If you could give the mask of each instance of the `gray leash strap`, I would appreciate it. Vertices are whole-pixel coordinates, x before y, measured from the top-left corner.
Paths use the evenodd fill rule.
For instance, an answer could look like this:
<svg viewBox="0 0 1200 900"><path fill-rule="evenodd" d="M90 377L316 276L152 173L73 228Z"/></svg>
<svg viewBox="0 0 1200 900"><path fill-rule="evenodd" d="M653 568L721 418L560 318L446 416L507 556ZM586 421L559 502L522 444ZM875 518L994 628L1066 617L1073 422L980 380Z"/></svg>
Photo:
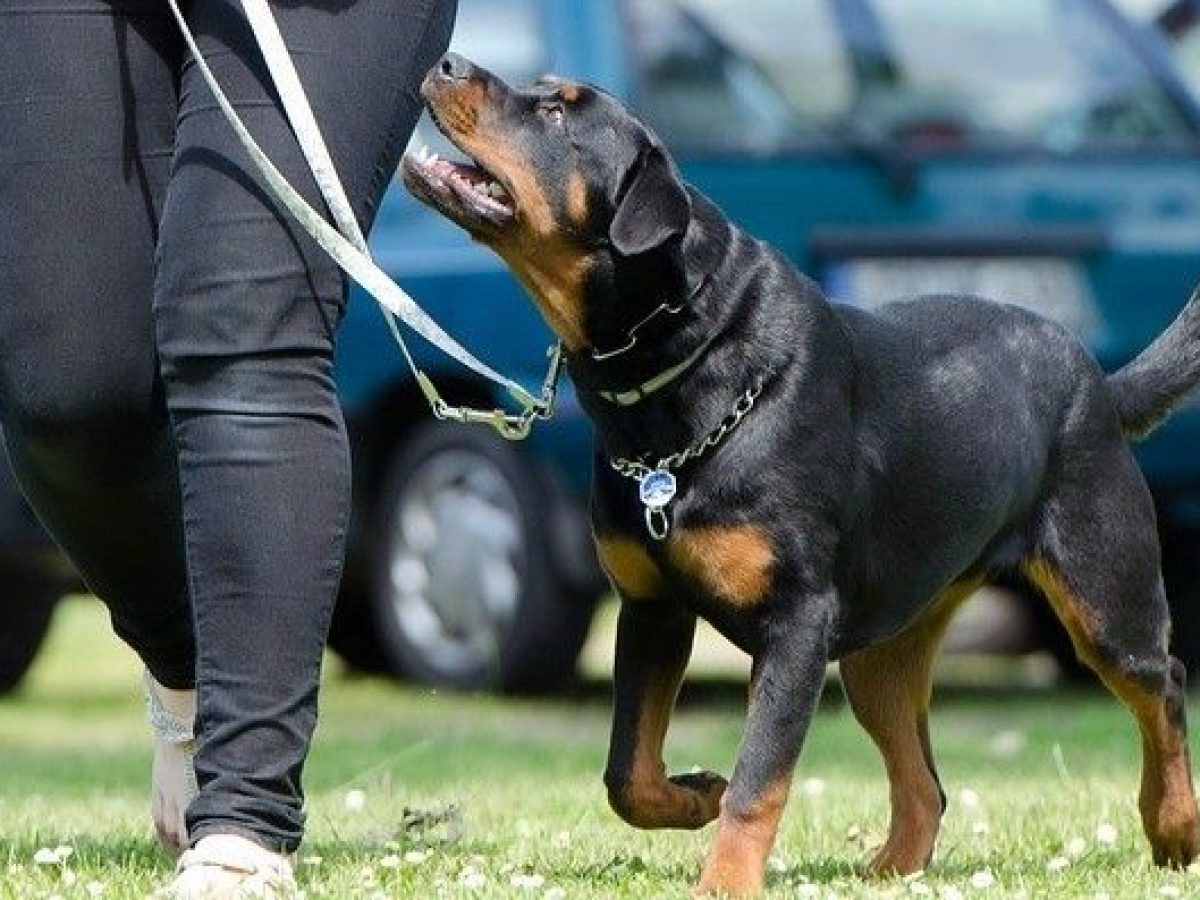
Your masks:
<svg viewBox="0 0 1200 900"><path fill-rule="evenodd" d="M274 19L265 0L242 0L243 6L284 105L284 109L326 201L341 231L335 229L293 188L248 131L209 68L176 1L167 0L193 58L221 110L275 198L310 236L380 304L408 363L436 417L490 424L509 440L526 436L534 419L550 416L561 351L554 347L541 397L535 397L518 383L496 372L459 344L371 259L362 235ZM524 410L517 416L498 410L461 409L445 404L427 375L417 367L392 318L399 319L439 349L475 373L506 389Z"/></svg>

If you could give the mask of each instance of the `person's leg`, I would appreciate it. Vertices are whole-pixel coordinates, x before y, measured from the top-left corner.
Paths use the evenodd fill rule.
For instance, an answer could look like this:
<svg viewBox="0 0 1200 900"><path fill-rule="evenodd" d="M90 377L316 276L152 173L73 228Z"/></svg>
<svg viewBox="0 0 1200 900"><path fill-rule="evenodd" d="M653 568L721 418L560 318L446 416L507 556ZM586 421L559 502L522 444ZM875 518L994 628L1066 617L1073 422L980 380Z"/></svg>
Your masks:
<svg viewBox="0 0 1200 900"><path fill-rule="evenodd" d="M47 0L31 0L13 7L0 6L0 366L0 410L10 457L23 490L43 521L111 612L115 630L140 654L150 673L146 686L161 707L176 710L180 726L169 735L156 728L151 803L156 832L167 847L179 847L186 837L183 810L195 792L189 751L195 658L191 611L187 596L175 457L157 370L152 313L155 241L173 150L177 103L176 74L182 47L166 9L151 0L86 0L66 6Z"/></svg>
<svg viewBox="0 0 1200 900"><path fill-rule="evenodd" d="M340 271L269 200L195 67L184 64L176 159L163 216L155 301L158 343L179 459L188 563L197 630L200 745L196 763L201 792L189 811L190 836L238 835L287 853L299 844L303 828L301 772L315 722L319 664L340 575L349 505L349 452L332 376L333 335L346 298ZM446 47L454 13L454 0L328 0L273 7L342 178L364 226L369 223L420 111L418 87L424 71ZM248 27L232 0L194 0L187 13L208 61L250 128L289 179L314 203L321 202L290 129L278 108Z"/></svg>
<svg viewBox="0 0 1200 900"><path fill-rule="evenodd" d="M90 588L109 606L116 631L140 654L157 681L178 689L192 686L194 668L193 636L185 580L174 454L157 376L151 303L157 221L174 145L178 41L166 14L153 2L83 0L69 5L35 0L0 9L0 408L10 457L22 488L43 521L81 571Z"/></svg>

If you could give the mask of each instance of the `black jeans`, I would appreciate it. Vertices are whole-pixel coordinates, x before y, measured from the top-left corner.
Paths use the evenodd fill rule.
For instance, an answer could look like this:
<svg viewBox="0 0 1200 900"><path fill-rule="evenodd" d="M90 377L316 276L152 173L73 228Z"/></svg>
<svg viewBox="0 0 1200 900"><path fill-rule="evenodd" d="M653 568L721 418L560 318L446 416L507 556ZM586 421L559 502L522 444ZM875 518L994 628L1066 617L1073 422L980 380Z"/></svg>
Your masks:
<svg viewBox="0 0 1200 900"><path fill-rule="evenodd" d="M0 412L17 477L37 512L111 611L114 626L162 684L199 689L199 795L187 814L192 842L209 832L240 833L276 849L294 850L304 829L300 775L316 719L319 665L342 566L349 500L348 447L332 379L332 350L347 291L341 272L270 201L195 67L188 61L164 0L0 0ZM281 0L273 6L358 217L367 228L419 114L419 79L449 43L455 0ZM252 132L292 182L316 205L320 197L275 98L237 0L190 0L185 10L208 60Z"/></svg>

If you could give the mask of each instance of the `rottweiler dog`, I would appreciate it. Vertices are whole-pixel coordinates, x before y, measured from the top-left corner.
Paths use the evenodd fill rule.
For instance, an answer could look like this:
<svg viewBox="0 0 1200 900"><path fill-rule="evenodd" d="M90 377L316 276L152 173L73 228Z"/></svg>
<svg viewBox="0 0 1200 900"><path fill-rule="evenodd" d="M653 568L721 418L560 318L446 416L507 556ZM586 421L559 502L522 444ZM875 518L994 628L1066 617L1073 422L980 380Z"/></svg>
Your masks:
<svg viewBox="0 0 1200 900"><path fill-rule="evenodd" d="M1018 574L1040 591L1069 632L1078 655L1134 714L1144 742L1140 811L1155 863L1184 867L1200 852L1200 833L1186 738L1183 665L1167 654L1169 625L1152 500L1127 444L1159 423L1200 379L1200 300L1194 296L1168 331L1126 368L1108 377L1067 330L1024 309L962 296L926 296L866 311L833 304L779 252L739 230L705 197L684 183L661 141L617 101L597 88L548 76L520 91L453 53L431 69L422 91L435 123L471 162L415 153L402 166L410 191L504 258L560 339L582 404L597 429L592 515L598 554L621 599L615 666L615 710L605 782L613 809L635 827L693 829L719 821L698 893L758 893L800 750L831 660L837 660L852 711L881 751L890 783L891 823L887 841L868 865L874 874L909 874L929 863L945 804L929 743L928 714L934 653L960 601L999 574ZM661 752L699 615L753 657L748 717L730 781L710 773L666 776Z"/></svg>

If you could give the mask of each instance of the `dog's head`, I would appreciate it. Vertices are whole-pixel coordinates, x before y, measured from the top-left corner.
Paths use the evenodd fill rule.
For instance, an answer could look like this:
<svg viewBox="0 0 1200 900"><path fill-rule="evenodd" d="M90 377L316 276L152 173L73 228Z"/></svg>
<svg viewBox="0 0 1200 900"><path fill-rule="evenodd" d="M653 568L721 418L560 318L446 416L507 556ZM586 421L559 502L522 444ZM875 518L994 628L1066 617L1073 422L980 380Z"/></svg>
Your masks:
<svg viewBox="0 0 1200 900"><path fill-rule="evenodd" d="M410 192L498 253L532 294L549 324L572 350L591 346L597 318L632 319L639 311L604 308L642 294L671 298L683 288L681 244L691 216L690 199L669 156L655 136L613 97L595 87L546 76L525 89L516 89L458 55L448 54L428 73L421 91L436 125L472 162L454 162L421 152L405 157L402 173Z"/></svg>

